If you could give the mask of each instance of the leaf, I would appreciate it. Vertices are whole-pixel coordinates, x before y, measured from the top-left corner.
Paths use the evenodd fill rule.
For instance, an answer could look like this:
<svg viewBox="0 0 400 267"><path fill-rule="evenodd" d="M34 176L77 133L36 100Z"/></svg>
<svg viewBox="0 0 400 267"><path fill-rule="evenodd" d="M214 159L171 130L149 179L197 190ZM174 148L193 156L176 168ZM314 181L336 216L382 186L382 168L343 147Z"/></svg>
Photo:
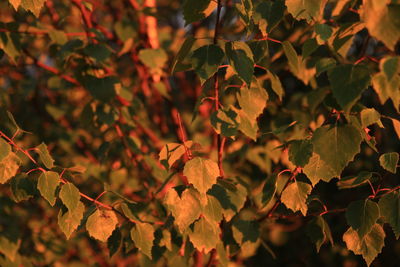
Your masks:
<svg viewBox="0 0 400 267"><path fill-rule="evenodd" d="M317 252L319 252L320 248L324 243L329 242L330 242L333 247L333 241L331 233L329 226L322 216L315 216L307 225L307 233L313 243L315 243Z"/></svg>
<svg viewBox="0 0 400 267"><path fill-rule="evenodd" d="M99 78L91 75L85 75L82 79L81 81L83 85L95 99L105 102L109 102L113 100L116 95L115 88L116 84L118 83L118 79L114 76L108 76L103 78Z"/></svg>
<svg viewBox="0 0 400 267"><path fill-rule="evenodd" d="M371 231L371 229L376 222L379 217L380 217L380 213L378 204L368 199L360 200L351 202L346 211L346 219L348 223L358 234L361 239L367 234Z"/></svg>
<svg viewBox="0 0 400 267"><path fill-rule="evenodd" d="M303 58L298 56L297 53L290 42L285 40L282 44L284 52L288 60L289 66L290 69L293 74L305 84L307 85L311 79L312 79L316 72L315 68L310 68L312 69L307 68L306 63L306 62Z"/></svg>
<svg viewBox="0 0 400 267"><path fill-rule="evenodd" d="M332 168L332 173L340 174L342 171L360 150L360 146L362 139L361 135L357 128L349 124L341 125L334 126L326 125L319 128L313 133L312 141L314 148L314 152L319 155L320 158L324 163Z"/></svg>
<svg viewBox="0 0 400 267"><path fill-rule="evenodd" d="M296 20L305 19L309 22L313 21L318 21L322 19L323 13L324 8L327 1L328 0L286 0L286 5L288 9L288 11Z"/></svg>
<svg viewBox="0 0 400 267"><path fill-rule="evenodd" d="M326 71L328 71L332 69L336 66L336 62L334 59L330 58L321 58L316 64L316 75L318 76L322 73Z"/></svg>
<svg viewBox="0 0 400 267"><path fill-rule="evenodd" d="M18 7L20 6L22 0L8 0L10 4L14 7L15 11L18 11Z"/></svg>
<svg viewBox="0 0 400 267"><path fill-rule="evenodd" d="M249 46L245 42L241 42L237 41L238 42L227 42L225 46L225 50L230 64L241 79L249 86L250 86L252 80L254 69L254 63L253 54Z"/></svg>
<svg viewBox="0 0 400 267"><path fill-rule="evenodd" d="M226 137L232 137L232 139L236 135L238 130L239 124L237 120L239 120L237 112L236 112L230 108L221 108L211 114L211 116L210 120L213 127L216 133L220 134Z"/></svg>
<svg viewBox="0 0 400 267"><path fill-rule="evenodd" d="M320 180L327 182L329 182L332 178L340 176L340 172L335 171L331 166L322 160L321 159L319 155L315 153L314 152L312 156L309 160L308 164L304 166L303 171L309 179L314 187Z"/></svg>
<svg viewBox="0 0 400 267"><path fill-rule="evenodd" d="M393 127L398 137L399 140L400 138L400 121L395 119L391 118L392 124L393 122Z"/></svg>
<svg viewBox="0 0 400 267"><path fill-rule="evenodd" d="M326 42L331 36L333 32L332 28L326 24L319 24L315 25L315 32L317 35L317 39L319 44L322 44Z"/></svg>
<svg viewBox="0 0 400 267"><path fill-rule="evenodd" d="M282 19L284 14L285 8L285 4L283 0L279 0L272 2L261 2L254 8L253 19L263 33L264 35L268 32L269 33L277 26Z"/></svg>
<svg viewBox="0 0 400 267"><path fill-rule="evenodd" d="M394 191L383 196L379 201L379 206L381 214L383 217L385 222L389 223L396 237L396 239L399 239L400 235L400 193L395 191Z"/></svg>
<svg viewBox="0 0 400 267"><path fill-rule="evenodd" d="M97 209L94 213L88 217L86 224L86 228L90 236L100 241L105 242L109 238L116 227L118 222L117 216L114 211L108 210L103 210Z"/></svg>
<svg viewBox="0 0 400 267"><path fill-rule="evenodd" d="M400 11L400 5L392 4L388 0L384 1L380 0L363 0L363 4L360 8L359 12L361 20L364 21L366 27L370 35L383 42L390 50L394 51L396 43L400 40L400 21L398 15Z"/></svg>
<svg viewBox="0 0 400 267"><path fill-rule="evenodd" d="M111 236L109 237L107 241L107 245L109 252L109 256L110 258L118 251L122 244L122 236L121 232L119 228L116 228L113 232Z"/></svg>
<svg viewBox="0 0 400 267"><path fill-rule="evenodd" d="M235 219L233 222L232 227L233 236L236 242L240 245L248 241L252 243L255 243L258 239L260 234L259 227L257 221L247 221L239 219Z"/></svg>
<svg viewBox="0 0 400 267"><path fill-rule="evenodd" d="M297 211L301 211L301 212L305 217L307 212L308 206L307 208L306 200L308 196L311 192L311 185L308 184L303 182L298 182L296 181L288 185L282 193L281 198L282 203L288 208L295 212Z"/></svg>
<svg viewBox="0 0 400 267"><path fill-rule="evenodd" d="M289 151L289 160L296 166L304 167L309 161L313 153L313 145L311 141L306 139L304 140L294 140L290 142Z"/></svg>
<svg viewBox="0 0 400 267"><path fill-rule="evenodd" d="M284 96L284 90L283 88L280 80L279 77L272 72L271 71L267 71L269 77L271 81L271 86L272 90L276 93L280 101L282 101L282 97Z"/></svg>
<svg viewBox="0 0 400 267"><path fill-rule="evenodd" d="M40 12L46 0L21 0L21 2L20 6L24 9L30 11L38 18L40 14Z"/></svg>
<svg viewBox="0 0 400 267"><path fill-rule="evenodd" d="M215 222L219 223L222 219L223 218L223 214L222 207L219 201L215 197L211 195L207 195L207 205L203 207L203 214L206 219L211 222Z"/></svg>
<svg viewBox="0 0 400 267"><path fill-rule="evenodd" d="M241 108L238 112L240 119L239 128L242 132L255 141L257 136L258 126L256 119L261 115L267 104L268 96L266 90L259 85L257 81L255 81L251 84L250 88L242 87L237 95L238 102Z"/></svg>
<svg viewBox="0 0 400 267"><path fill-rule="evenodd" d="M262 202L264 207L270 202L276 193L277 187L277 178L278 178L277 174L273 174L269 176L268 176L265 183L263 187L262 194Z"/></svg>
<svg viewBox="0 0 400 267"><path fill-rule="evenodd" d="M192 35L189 35L185 40L177 54L174 59L172 63L171 74L175 73L176 71L177 64L180 64L186 57L188 55L196 40Z"/></svg>
<svg viewBox="0 0 400 267"><path fill-rule="evenodd" d="M148 67L151 69L159 69L163 68L168 59L168 55L166 53L163 49L141 49L139 52L138 56L140 60L141 61Z"/></svg>
<svg viewBox="0 0 400 267"><path fill-rule="evenodd" d="M59 193L59 196L63 203L68 209L68 210L72 210L76 209L80 202L80 193L76 186L69 182L63 185L62 185L61 189Z"/></svg>
<svg viewBox="0 0 400 267"><path fill-rule="evenodd" d="M360 65L353 65L350 64L346 65L341 65L334 68L328 71L328 77L332 87L332 92L338 103L343 109L347 114L351 109L361 96L362 92L369 86L370 82L370 74L368 68Z"/></svg>
<svg viewBox="0 0 400 267"><path fill-rule="evenodd" d="M191 141L186 141L184 147L184 145L177 143L169 143L164 146L161 150L159 154L159 159L162 164L167 168L169 168L182 156L186 153L186 152L185 145L186 146L188 150L192 145L194 143Z"/></svg>
<svg viewBox="0 0 400 267"><path fill-rule="evenodd" d="M198 192L192 188L184 189L180 197L174 189L169 190L166 195L164 201L168 209L172 214L175 220L175 224L177 225L180 232L184 232L188 227L191 224L200 216L202 210L200 202L200 196Z"/></svg>
<svg viewBox="0 0 400 267"><path fill-rule="evenodd" d="M14 261L21 243L21 240L11 240L5 236L1 235L0 236L0 252L3 254L12 261Z"/></svg>
<svg viewBox="0 0 400 267"><path fill-rule="evenodd" d="M40 159L45 166L46 168L50 169L54 167L54 160L49 153L48 149L46 144L42 143L40 145L35 148L37 152L39 155Z"/></svg>
<svg viewBox="0 0 400 267"><path fill-rule="evenodd" d="M362 255L368 266L369 266L376 257L381 251L384 245L385 233L383 229L378 223L372 226L371 230L365 237L361 239L355 230L350 227L343 236L343 239L346 244L347 248L352 251L357 255Z"/></svg>
<svg viewBox="0 0 400 267"><path fill-rule="evenodd" d="M367 184L368 179L369 180L372 180L373 177L371 172L363 171L354 176L350 176L341 178L337 183L339 189L347 189L356 187Z"/></svg>
<svg viewBox="0 0 400 267"><path fill-rule="evenodd" d="M61 45L63 45L68 42L68 38L65 32L60 30L50 30L48 33L51 40L55 43Z"/></svg>
<svg viewBox="0 0 400 267"><path fill-rule="evenodd" d="M10 60L13 64L16 64L18 59L21 54L22 49L21 48L20 37L21 39L20 35L12 32L0 32L0 49L1 49L6 53Z"/></svg>
<svg viewBox="0 0 400 267"><path fill-rule="evenodd" d="M183 4L183 14L185 21L185 25L201 20L208 16L211 11L208 10L210 6L210 8L215 7L214 2L213 4L211 0L186 0Z"/></svg>
<svg viewBox="0 0 400 267"><path fill-rule="evenodd" d="M194 69L199 76L202 84L211 77L217 72L218 68L221 64L224 57L224 51L217 45L212 44L204 46L199 48L194 51L191 57L191 62Z"/></svg>
<svg viewBox="0 0 400 267"><path fill-rule="evenodd" d="M20 202L24 200L27 200L35 195L36 191L36 186L28 177L25 173L20 173L17 175L12 179L11 180L10 184L13 196L14 197L12 197L15 202Z"/></svg>
<svg viewBox="0 0 400 267"><path fill-rule="evenodd" d="M377 123L379 127L384 128L384 127L380 119L381 117L378 111L377 111L373 108L366 108L368 109L363 109L360 114L361 118L361 126L364 128L369 126L375 123Z"/></svg>
<svg viewBox="0 0 400 267"><path fill-rule="evenodd" d="M302 52L301 54L303 58L307 58L308 57L312 54L318 49L319 45L316 39L314 38L310 39L307 39L304 43L302 47Z"/></svg>
<svg viewBox="0 0 400 267"><path fill-rule="evenodd" d="M135 244L135 245L140 251L151 259L152 259L152 252L153 242L155 238L154 235L154 231L155 231L152 225L148 223L145 223L137 222L133 228L131 230L130 235Z"/></svg>
<svg viewBox="0 0 400 267"><path fill-rule="evenodd" d="M209 221L206 218L202 217L197 221L195 222L193 230L189 232L189 236L190 240L193 244L196 249L207 254L218 245L221 241L219 238L221 231L218 223Z"/></svg>
<svg viewBox="0 0 400 267"><path fill-rule="evenodd" d="M111 53L110 49L106 46L103 44L99 44L89 43L83 50L83 51L85 54L93 59L98 62L102 62L106 60L110 57ZM139 59L140 57L140 53L142 50L139 53Z"/></svg>
<svg viewBox="0 0 400 267"><path fill-rule="evenodd" d="M218 184L214 185L208 192L208 195L214 196L219 202L221 204L223 215L226 221L229 222L244 206L248 193L245 187L239 184L234 185L230 183L226 183L222 184L222 180L220 180Z"/></svg>
<svg viewBox="0 0 400 267"><path fill-rule="evenodd" d="M380 72L373 75L372 80L372 84L375 90L379 97L381 104L384 104L389 98L392 100L393 104L397 111L399 111L400 99L399 89L400 85L400 56L394 57L387 57L383 58L380 62Z"/></svg>
<svg viewBox="0 0 400 267"><path fill-rule="evenodd" d="M1 161L6 157L8 156L11 151L11 146L2 138L0 138L0 161Z"/></svg>
<svg viewBox="0 0 400 267"><path fill-rule="evenodd" d="M46 172L42 172L40 176L39 177L37 187L39 190L42 196L48 201L51 206L55 206L54 205L56 201L56 195L55 197L56 190L60 182L60 178L58 173L52 171L48 171Z"/></svg>
<svg viewBox="0 0 400 267"><path fill-rule="evenodd" d="M64 211L61 208L58 215L58 224L63 233L65 234L67 239L69 239L74 231L76 230L81 223L84 214L85 208L84 204L83 203L79 201L75 209Z"/></svg>
<svg viewBox="0 0 400 267"><path fill-rule="evenodd" d="M183 175L187 177L189 183L192 183L194 187L202 194L204 194L216 183L217 179L220 175L220 171L218 165L213 160L205 159L200 157L196 157L186 162L183 171Z"/></svg>
<svg viewBox="0 0 400 267"><path fill-rule="evenodd" d="M381 155L379 159L380 165L386 170L395 174L398 166L397 166L399 159L399 154L396 152L392 152L390 153L386 153Z"/></svg>
<svg viewBox="0 0 400 267"><path fill-rule="evenodd" d="M15 176L19 168L19 165L20 161L16 154L14 152L10 152L9 154L0 161L0 184L4 184L5 183L10 179Z"/></svg>

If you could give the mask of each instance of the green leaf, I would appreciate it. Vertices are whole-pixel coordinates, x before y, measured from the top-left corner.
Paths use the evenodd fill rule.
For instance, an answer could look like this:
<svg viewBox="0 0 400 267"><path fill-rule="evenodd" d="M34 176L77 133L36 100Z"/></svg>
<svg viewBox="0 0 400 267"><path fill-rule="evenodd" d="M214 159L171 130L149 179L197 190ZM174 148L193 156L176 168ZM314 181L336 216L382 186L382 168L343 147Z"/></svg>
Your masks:
<svg viewBox="0 0 400 267"><path fill-rule="evenodd" d="M1 235L0 236L0 253L4 254L4 255L12 261L14 261L21 243L21 240L11 240L5 236Z"/></svg>
<svg viewBox="0 0 400 267"><path fill-rule="evenodd" d="M363 4L360 8L359 12L361 20L364 21L366 27L370 35L383 42L390 50L394 51L396 43L400 40L400 21L399 17L400 9L400 5L393 4L389 4L389 1L373 0L363 0Z"/></svg>
<svg viewBox="0 0 400 267"><path fill-rule="evenodd" d="M315 153L314 152L312 156L309 160L308 164L304 166L303 171L312 183L313 187L314 186L321 180L326 181L324 182L329 182L332 178L340 176L340 172L334 170L331 166L321 159L319 155Z"/></svg>
<svg viewBox="0 0 400 267"><path fill-rule="evenodd" d="M114 98L116 94L115 89L116 84L118 83L118 79L114 76L110 76L102 78L98 78L94 76L90 75L87 75L82 78L82 83L83 85L89 92L94 98L104 102L111 102Z"/></svg>
<svg viewBox="0 0 400 267"><path fill-rule="evenodd" d="M223 212L222 207L218 199L211 195L207 195L207 205L203 207L203 214L206 219L211 222L215 222L219 223L222 220L223 216Z"/></svg>
<svg viewBox="0 0 400 267"><path fill-rule="evenodd" d="M83 203L79 201L77 205L74 209L65 211L64 212L61 208L58 215L58 224L60 228L65 235L67 239L69 239L74 231L76 230L81 223L84 214L85 208L84 204Z"/></svg>
<svg viewBox="0 0 400 267"><path fill-rule="evenodd" d="M259 28L264 34L269 33L277 26L282 19L284 14L285 8L285 4L283 0L278 0L273 2L267 1L269 2L262 2L257 5L254 9L253 18L256 24L259 24Z"/></svg>
<svg viewBox="0 0 400 267"><path fill-rule="evenodd" d="M116 228L113 232L111 236L108 238L107 243L107 247L109 251L109 256L110 258L118 251L122 244L122 236L121 232L119 228Z"/></svg>
<svg viewBox="0 0 400 267"><path fill-rule="evenodd" d="M389 223L397 239L399 239L400 235L400 193L395 191L394 191L383 196L379 201L379 206L381 214L383 217L385 222Z"/></svg>
<svg viewBox="0 0 400 267"><path fill-rule="evenodd" d="M245 81L249 87L252 80L254 69L254 63L253 54L249 46L245 42L241 42L237 41L238 42L227 42L225 46L225 51L230 63L234 70L243 81Z"/></svg>
<svg viewBox="0 0 400 267"><path fill-rule="evenodd" d="M142 49L141 51L140 49L138 56L141 61L148 67L151 69L160 69L164 66L168 59L168 55L166 53L163 49Z"/></svg>
<svg viewBox="0 0 400 267"><path fill-rule="evenodd" d="M0 184L4 184L5 183L14 176L15 176L19 168L20 160L14 152L10 152L9 154L0 161Z"/></svg>
<svg viewBox="0 0 400 267"><path fill-rule="evenodd" d="M305 58L309 57L310 55L318 49L319 45L316 39L314 38L310 39L307 39L304 43L302 47L302 57Z"/></svg>
<svg viewBox="0 0 400 267"><path fill-rule="evenodd" d="M381 251L384 245L385 233L383 229L378 223L372 226L371 230L364 238L360 238L356 231L350 227L343 236L343 239L346 244L347 248L352 251L357 255L362 255L368 266L369 266L376 257Z"/></svg>
<svg viewBox="0 0 400 267"><path fill-rule="evenodd" d="M213 127L216 132L217 133L222 135L226 137L234 137L237 133L239 125L238 121L239 119L237 112L236 112L230 108L222 108L217 111L213 112L210 119Z"/></svg>
<svg viewBox="0 0 400 267"><path fill-rule="evenodd" d="M68 210L72 210L76 209L80 202L80 193L76 186L69 182L63 185L62 185L61 189L59 193L59 196L63 203L68 209Z"/></svg>
<svg viewBox="0 0 400 267"><path fill-rule="evenodd" d="M10 184L13 196L13 200L16 202L20 202L24 200L27 200L35 195L37 191L36 190L36 186L28 176L24 173L20 173L17 175L12 179L11 180Z"/></svg>
<svg viewBox="0 0 400 267"><path fill-rule="evenodd" d="M314 146L314 151L326 165L330 166L335 174L340 174L342 171L360 150L360 146L362 139L361 135L357 128L349 124L344 125L338 125L336 126L326 125L319 128L315 131L312 138L312 142Z"/></svg>
<svg viewBox="0 0 400 267"><path fill-rule="evenodd" d="M313 153L313 145L311 141L306 139L304 140L294 140L290 142L289 151L289 159L295 166L304 167L309 161Z"/></svg>
<svg viewBox="0 0 400 267"><path fill-rule="evenodd" d="M360 114L361 118L361 126L364 128L369 126L375 123L377 123L379 127L384 128L384 127L380 119L381 117L378 111L377 111L373 108L366 108L368 109L363 109Z"/></svg>
<svg viewBox="0 0 400 267"><path fill-rule="evenodd" d="M12 63L16 64L17 61L21 53L20 35L11 32L0 32L0 49L2 49L7 55L11 61ZM4 26L2 25L0 24L0 26Z"/></svg>
<svg viewBox="0 0 400 267"><path fill-rule="evenodd" d="M47 0L21 0L20 5L23 9L30 11L37 17L39 17L41 9L46 1Z"/></svg>
<svg viewBox="0 0 400 267"><path fill-rule="evenodd" d="M288 9L288 11L292 16L298 20L302 19L306 19L308 23L309 22L314 21L318 21L322 19L323 13L324 8L327 1L325 0L286 0L286 5Z"/></svg>
<svg viewBox="0 0 400 267"><path fill-rule="evenodd" d="M255 141L257 136L258 126L256 118L261 115L267 104L268 96L266 90L259 85L257 81L254 81L249 88L245 87L242 87L237 95L238 102L241 108L238 112L239 117L240 121L238 129L251 138Z"/></svg>
<svg viewBox="0 0 400 267"><path fill-rule="evenodd" d="M218 68L221 64L224 57L224 51L217 45L212 44L203 46L195 50L192 55L191 59L192 65L194 69L199 76L202 84L211 77L217 72Z"/></svg>
<svg viewBox="0 0 400 267"><path fill-rule="evenodd" d="M332 69L336 66L336 61L332 58L321 58L316 64L316 71L317 71L316 75L318 76L323 72L328 71Z"/></svg>
<svg viewBox="0 0 400 267"><path fill-rule="evenodd" d="M386 153L381 155L379 159L380 165L386 170L395 174L398 166L397 166L399 159L399 154L396 152L392 152L390 153Z"/></svg>
<svg viewBox="0 0 400 267"><path fill-rule="evenodd" d="M326 24L319 24L315 25L315 32L317 35L317 37L318 43L322 44L327 41L331 36L333 32L332 28Z"/></svg>
<svg viewBox="0 0 400 267"><path fill-rule="evenodd" d="M332 69L328 72L328 77L332 87L332 92L338 103L343 109L347 114L351 109L361 96L362 92L369 86L370 82L370 74L368 68L364 66L358 65L353 65L350 64L346 65L341 65L336 67Z"/></svg>
<svg viewBox="0 0 400 267"><path fill-rule="evenodd" d="M208 221L206 218L202 217L197 221L195 222L193 230L189 232L189 236L190 240L193 244L196 249L207 254L218 245L221 241L219 238L221 231L218 222Z"/></svg>
<svg viewBox="0 0 400 267"><path fill-rule="evenodd" d="M329 226L322 216L315 216L307 225L307 233L313 243L315 243L317 252L319 252L320 248L324 243L329 242L330 242L333 247L333 241L331 233Z"/></svg>
<svg viewBox="0 0 400 267"><path fill-rule="evenodd" d="M297 211L301 211L301 213L305 216L306 216L308 208L306 202L306 200L308 196L311 192L312 187L308 184L303 182L298 182L296 181L288 185L282 193L281 198L282 203L288 208L295 212Z"/></svg>
<svg viewBox="0 0 400 267"><path fill-rule="evenodd" d="M86 228L90 236L100 241L105 242L109 238L116 227L118 222L117 216L114 211L108 210L103 210L97 209L94 213L88 217L86 224Z"/></svg>
<svg viewBox="0 0 400 267"><path fill-rule="evenodd" d="M182 156L186 153L186 151L185 147L189 150L193 143L192 141L186 141L184 147L184 145L177 143L169 143L164 146L161 150L159 154L159 159L162 164L167 168L169 168Z"/></svg>
<svg viewBox="0 0 400 267"><path fill-rule="evenodd" d="M60 177L58 173L52 171L48 171L46 172L42 172L40 176L39 177L37 187L39 190L42 196L49 202L51 206L55 206L54 205L56 201L56 195L55 197L56 190L60 182Z"/></svg>
<svg viewBox="0 0 400 267"><path fill-rule="evenodd" d="M306 61L301 57L298 56L297 53L290 42L285 40L282 44L284 52L288 60L289 66L290 69L293 74L305 84L307 85L311 79L312 79L316 72L315 68L308 69L306 65Z"/></svg>
<svg viewBox="0 0 400 267"><path fill-rule="evenodd" d="M183 14L185 21L185 25L204 19L205 17L209 15L210 11L207 10L212 3L212 1L210 0L186 0L183 4Z"/></svg>
<svg viewBox="0 0 400 267"><path fill-rule="evenodd" d="M148 223L145 223L137 222L133 228L131 230L130 235L135 244L135 245L140 251L151 259L152 259L152 252L153 242L155 238L154 235L154 231L155 231L152 225Z"/></svg>
<svg viewBox="0 0 400 267"><path fill-rule="evenodd" d="M276 193L277 187L277 178L278 178L277 174L273 174L269 176L268 176L264 185L262 193L262 200L263 206L266 206L272 199Z"/></svg>
<svg viewBox="0 0 400 267"><path fill-rule="evenodd" d="M49 153L48 149L46 144L43 143L41 144L35 148L37 152L39 155L40 159L45 166L46 168L50 169L54 167L54 160Z"/></svg>
<svg viewBox="0 0 400 267"><path fill-rule="evenodd" d="M337 183L339 189L347 189L356 187L367 184L368 179L369 180L372 180L373 177L371 172L363 171L354 176L350 176L341 178Z"/></svg>
<svg viewBox="0 0 400 267"><path fill-rule="evenodd" d="M233 236L236 242L240 245L241 245L248 241L252 243L255 243L258 239L260 235L259 226L257 222L258 221L248 221L239 219L235 219L232 224L232 228Z"/></svg>
<svg viewBox="0 0 400 267"><path fill-rule="evenodd" d="M175 73L176 71L177 64L180 64L186 57L188 55L196 40L192 35L189 35L185 40L177 54L174 59L172 63L171 74Z"/></svg>
<svg viewBox="0 0 400 267"><path fill-rule="evenodd" d="M368 199L360 200L351 202L346 211L346 219L348 223L358 234L361 240L366 234L368 234L375 223L380 216L380 213L378 204Z"/></svg>
<svg viewBox="0 0 400 267"><path fill-rule="evenodd" d="M187 161L184 167L183 173L187 178L189 183L192 183L194 187L202 194L205 194L217 181L217 179L220 175L220 171L218 165L214 161L200 157L196 157L188 161Z"/></svg>
<svg viewBox="0 0 400 267"><path fill-rule="evenodd" d="M375 74L372 78L372 84L375 90L379 97L381 104L384 104L389 98L392 100L393 104L397 111L399 111L400 99L399 89L400 85L400 56L394 57L387 57L383 58L380 62L380 72Z"/></svg>
<svg viewBox="0 0 400 267"><path fill-rule="evenodd" d="M51 40L55 43L61 45L63 45L68 42L68 38L65 32L60 30L50 30L48 33Z"/></svg>
<svg viewBox="0 0 400 267"><path fill-rule="evenodd" d="M279 77L272 72L271 71L267 71L269 77L271 81L271 86L272 90L276 93L280 101L282 101L282 97L284 96L284 92L285 93L280 80Z"/></svg>
<svg viewBox="0 0 400 267"><path fill-rule="evenodd" d="M192 188L184 189L180 197L174 189L169 190L166 195L164 201L168 209L172 214L175 220L175 224L177 225L180 232L184 232L188 227L191 224L201 215L202 207L200 201L200 196L198 192Z"/></svg>
<svg viewBox="0 0 400 267"><path fill-rule="evenodd" d="M101 62L106 60L110 57L111 53L110 49L108 48L103 44L99 44L89 43L83 50L83 52L88 56L96 60L97 62ZM140 51L139 53L139 59L140 57Z"/></svg>
<svg viewBox="0 0 400 267"><path fill-rule="evenodd" d="M0 138L0 161L1 161L6 157L8 156L11 151L11 147L4 139Z"/></svg>

